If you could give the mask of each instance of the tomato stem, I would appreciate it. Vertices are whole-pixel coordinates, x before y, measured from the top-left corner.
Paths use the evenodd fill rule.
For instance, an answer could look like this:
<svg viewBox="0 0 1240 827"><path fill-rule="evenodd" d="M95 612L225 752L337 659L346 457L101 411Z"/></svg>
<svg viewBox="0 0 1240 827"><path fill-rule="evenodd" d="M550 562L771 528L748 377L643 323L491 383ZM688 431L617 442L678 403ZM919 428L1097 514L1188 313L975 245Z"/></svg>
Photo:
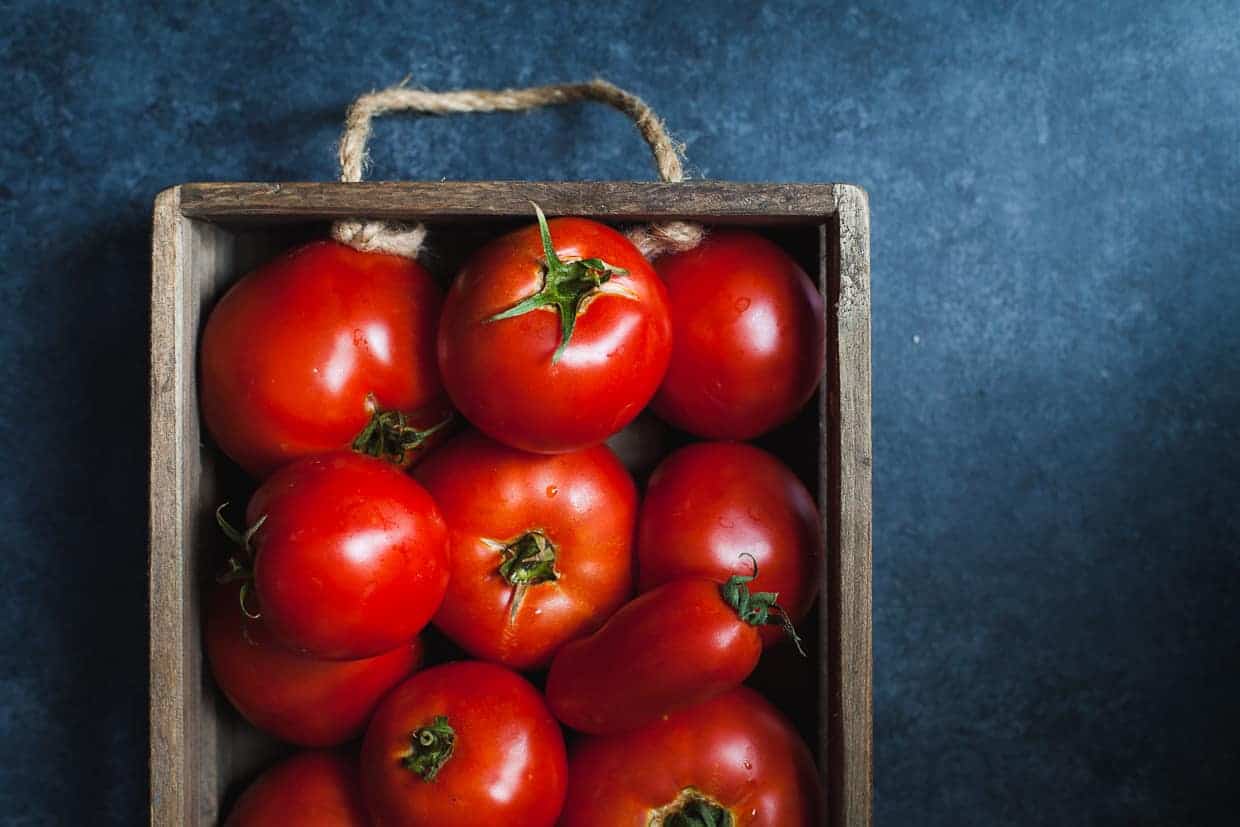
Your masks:
<svg viewBox="0 0 1240 827"><path fill-rule="evenodd" d="M447 716L437 714L430 724L419 728L410 734L410 752L401 758L402 766L418 775L424 782L433 782L440 771L453 755L456 739L456 733L449 723Z"/></svg>
<svg viewBox="0 0 1240 827"><path fill-rule="evenodd" d="M557 580L560 575L556 568L556 547L541 529L524 533L501 549L501 561L498 571L510 585L515 586L510 609L510 620L514 619L527 591L530 586Z"/></svg>
<svg viewBox="0 0 1240 827"><path fill-rule="evenodd" d="M531 202L536 212L544 254L542 288L511 307L486 319L487 323L520 316L542 307L553 307L559 315L561 326L561 339L552 357L552 363L558 362L568 345L586 299L595 294L612 276L628 274L626 270L615 267L597 258L586 259L564 262L558 256L553 245L546 217L539 206Z"/></svg>
<svg viewBox="0 0 1240 827"><path fill-rule="evenodd" d="M227 560L228 570L217 576L217 582L224 583L241 581L239 596L240 610L245 617L254 620L261 618L261 610L251 610L247 604L249 598L253 595L254 567L254 553L252 542L255 535L267 519L267 514L261 515L257 521L243 532L229 523L222 513L230 505L226 501L216 509L215 515L217 524L228 539L239 548L240 552L230 555Z"/></svg>
<svg viewBox="0 0 1240 827"><path fill-rule="evenodd" d="M409 423L407 415L399 410L385 410L379 407L376 397L372 392L366 396L366 405L371 414L371 419L350 445L354 451L401 465L407 464L411 453L423 447L429 438L449 424L453 418L451 412L439 423L427 429L420 429Z"/></svg>
<svg viewBox="0 0 1240 827"><path fill-rule="evenodd" d="M682 790L675 800L668 805L652 813L649 823L652 827L734 827L735 821L730 811L706 795L690 787Z"/></svg>
<svg viewBox="0 0 1240 827"><path fill-rule="evenodd" d="M752 575L734 575L720 587L720 594L724 601L737 612L738 616L746 623L753 626L770 625L779 625L793 641L802 656L806 656L802 641L785 609L777 603L778 592L750 592L748 585L758 577L758 564L753 555L745 553L739 556L749 558L752 566Z"/></svg>

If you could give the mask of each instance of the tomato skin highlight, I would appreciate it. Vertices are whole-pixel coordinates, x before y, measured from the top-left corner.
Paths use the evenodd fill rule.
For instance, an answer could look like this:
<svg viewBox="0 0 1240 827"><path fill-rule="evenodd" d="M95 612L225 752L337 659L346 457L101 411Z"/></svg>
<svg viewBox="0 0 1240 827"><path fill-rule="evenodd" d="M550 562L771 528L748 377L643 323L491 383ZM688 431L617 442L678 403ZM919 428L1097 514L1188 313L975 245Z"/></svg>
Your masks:
<svg viewBox="0 0 1240 827"><path fill-rule="evenodd" d="M703 577L722 583L735 574L748 574L752 565L743 555L750 555L760 571L750 589L779 593L779 602L795 625L804 619L818 592L823 562L822 522L810 493L796 475L771 454L745 443L708 442L689 444L666 457L651 475L641 507L637 543L639 591L647 591L671 580L687 577ZM767 647L787 638L783 631L773 625L760 629Z"/></svg>
<svg viewBox="0 0 1240 827"><path fill-rule="evenodd" d="M571 728L591 734L615 733L640 727L676 709L698 703L741 684L755 668L762 652L762 640L757 628L744 622L720 595L720 585L705 579L687 578L670 582L637 597L618 611L594 635L565 645L552 662L546 685L547 702L558 719Z"/></svg>
<svg viewBox="0 0 1240 827"><path fill-rule="evenodd" d="M568 798L558 827L649 827L651 815L675 800L687 789L695 790L724 807L731 814L733 827L818 827L823 796L811 754L789 722L758 693L744 686L702 703L677 711L650 725L618 735L585 737L575 742L570 757Z"/></svg>
<svg viewBox="0 0 1240 827"><path fill-rule="evenodd" d="M416 674L385 698L370 724L362 747L361 770L364 797L376 827L473 827L480 824L508 824L526 827L552 827L560 814L566 790L567 776L566 752L562 733L537 690L518 674L498 665L467 661L440 665ZM455 737L450 755L429 781L401 763L411 750L411 735L443 715Z"/></svg>
<svg viewBox="0 0 1240 827"><path fill-rule="evenodd" d="M558 453L595 445L623 428L647 405L663 378L671 351L671 328L664 286L640 252L621 234L601 223L578 218L557 218L548 223L555 251L566 261L597 258L628 273L615 275L595 294L587 298L568 345L557 360L552 360L563 336L558 311L545 307L511 318L487 321L513 307L542 288L544 255L537 226L528 226L493 241L467 262L446 296L438 334L439 369L452 402L473 425L496 440L517 448L540 453Z"/></svg>
<svg viewBox="0 0 1240 827"><path fill-rule="evenodd" d="M712 439L750 440L790 420L809 401L825 370L825 322L822 297L805 271L776 244L750 231L716 231L691 251L659 257L655 265L667 288L675 343L666 377L651 405L657 416L697 436Z"/></svg>
<svg viewBox="0 0 1240 827"><path fill-rule="evenodd" d="M417 415L426 408L442 409L443 392L434 353L434 338L443 294L425 269L415 261L392 255L360 252L337 242L321 241L299 247L244 276L215 304L202 333L200 356L201 408L206 425L222 450L255 478L262 478L296 458L347 448L371 419L368 396L383 409Z"/></svg>
<svg viewBox="0 0 1240 827"><path fill-rule="evenodd" d="M356 762L337 753L326 751L307 751L298 753L264 772L240 797L223 827L283 827L294 824L300 827L371 827L361 795Z"/></svg>
<svg viewBox="0 0 1240 827"><path fill-rule="evenodd" d="M273 636L289 648L321 658L347 660L372 657L411 642L437 610L445 592L449 575L446 526L432 498L417 482L388 463L349 451L302 459L277 471L255 492L247 508L247 526L262 522L254 536L254 583L263 620Z"/></svg>
<svg viewBox="0 0 1240 827"><path fill-rule="evenodd" d="M351 661L320 660L285 649L268 633L262 619L248 619L239 610L239 585L235 583L217 586L210 595L206 625L206 649L214 680L232 704L250 724L286 742L305 747L331 747L361 735L372 712L385 693L410 674L421 663L424 648L419 640L371 658Z"/></svg>
<svg viewBox="0 0 1240 827"><path fill-rule="evenodd" d="M637 493L631 477L609 448L602 445L547 457L510 448L474 431L458 436L430 454L414 473L439 505L448 526L452 572L447 593L432 623L473 656L524 670L544 667L561 645L596 630L631 595L633 587L632 540L636 521ZM498 573L503 551L495 545L510 542L533 530L541 533L554 548L556 579L524 586L516 610L512 610L519 589Z"/></svg>

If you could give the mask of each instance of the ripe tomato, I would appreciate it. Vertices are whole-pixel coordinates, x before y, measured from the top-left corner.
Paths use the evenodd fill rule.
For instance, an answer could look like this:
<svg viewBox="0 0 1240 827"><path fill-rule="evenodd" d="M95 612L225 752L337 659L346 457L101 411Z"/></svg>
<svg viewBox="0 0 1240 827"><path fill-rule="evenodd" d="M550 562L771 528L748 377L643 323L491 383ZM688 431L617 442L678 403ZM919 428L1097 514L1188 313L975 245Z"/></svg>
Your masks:
<svg viewBox="0 0 1240 827"><path fill-rule="evenodd" d="M323 751L309 751L299 753L266 771L240 796L224 827L282 827L293 824L303 827L369 827L370 823L361 795L355 762L335 753Z"/></svg>
<svg viewBox="0 0 1240 827"><path fill-rule="evenodd" d="M576 743L570 757L568 798L558 827L648 827L652 825L714 825L732 827L816 827L822 804L821 789L810 752L789 723L757 693L743 686L702 704L675 712L640 729L618 735L584 738Z"/></svg>
<svg viewBox="0 0 1240 827"><path fill-rule="evenodd" d="M377 826L386 827L433 825L437 827L470 827L481 824L550 827L557 821L565 795L567 769L563 735L536 689L518 675L500 666L478 662L457 662L421 671L392 692L380 705L366 734L361 757L363 794Z"/></svg>
<svg viewBox="0 0 1240 827"><path fill-rule="evenodd" d="M557 718L568 726L589 734L610 734L640 727L674 710L705 700L743 683L757 665L763 648L758 626L774 621L770 616L779 612L770 593L750 593L747 584L753 576L735 576L722 586L706 579L690 578L676 580L644 593L623 607L592 636L564 645L552 662L546 685L547 702Z"/></svg>
<svg viewBox="0 0 1240 827"><path fill-rule="evenodd" d="M390 255L360 252L336 242L317 242L300 247L250 273L235 284L213 308L203 332L201 347L201 406L206 425L224 452L251 474L261 477L295 458L349 447L375 421L365 448L373 454L395 454L401 459L421 441L407 418L424 427L423 415L439 416L443 394L434 355L434 336L443 295L426 270L413 260Z"/></svg>
<svg viewBox="0 0 1240 827"><path fill-rule="evenodd" d="M248 722L286 742L308 747L334 746L360 735L379 700L420 664L424 649L419 639L373 658L350 661L318 660L283 648L270 635L263 620L246 618L239 610L239 589L236 583L218 586L210 595L206 625L206 650L217 685Z"/></svg>
<svg viewBox="0 0 1240 827"><path fill-rule="evenodd" d="M472 431L451 441L428 456L415 473L438 504L448 526L452 572L447 593L433 623L472 655L520 669L544 667L561 644L594 631L632 592L632 542L637 503L635 484L613 453L603 445L551 457L521 452Z"/></svg>
<svg viewBox="0 0 1240 827"><path fill-rule="evenodd" d="M439 365L451 400L470 422L495 439L523 450L555 454L599 443L628 424L648 402L663 378L672 345L664 288L647 261L624 236L603 224L579 218L559 218L548 223L538 210L539 227L526 227L496 240L477 253L464 267L446 297L438 335Z"/></svg>
<svg viewBox="0 0 1240 827"><path fill-rule="evenodd" d="M752 232L722 231L711 234L693 250L658 258L657 269L667 286L675 343L667 375L653 402L654 411L667 421L694 434L708 438L745 440L758 436L791 419L811 397L824 371L825 323L822 298L805 272L779 246Z"/></svg>
<svg viewBox="0 0 1240 827"><path fill-rule="evenodd" d="M276 472L255 492L247 507L248 545L253 557L253 584L263 621L270 634L285 646L317 657L343 660L372 657L410 643L438 608L446 589L449 574L444 521L429 494L411 478L390 464L349 451L298 460Z"/></svg>
<svg viewBox="0 0 1240 827"><path fill-rule="evenodd" d="M641 508L637 540L639 590L644 591L682 577L703 577L723 583L731 576L750 571L747 555L756 561L761 573L752 588L778 593L780 604L796 624L807 614L819 587L823 548L820 519L812 498L800 480L784 465L768 453L745 443L693 443L669 455L651 476ZM762 629L763 642L768 646L784 638L780 630L769 626Z"/></svg>

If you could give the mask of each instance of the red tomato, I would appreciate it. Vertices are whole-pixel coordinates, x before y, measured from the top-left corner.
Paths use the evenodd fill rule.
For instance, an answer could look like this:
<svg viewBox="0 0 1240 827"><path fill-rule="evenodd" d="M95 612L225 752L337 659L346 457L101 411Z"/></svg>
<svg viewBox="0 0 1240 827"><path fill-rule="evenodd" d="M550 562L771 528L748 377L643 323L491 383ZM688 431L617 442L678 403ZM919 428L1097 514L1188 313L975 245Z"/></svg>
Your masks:
<svg viewBox="0 0 1240 827"><path fill-rule="evenodd" d="M434 355L434 335L443 296L426 270L413 260L390 255L360 252L336 242L317 242L300 247L250 273L235 284L214 307L203 332L201 347L201 406L206 425L224 452L249 472L260 477L296 458L350 447L378 414L384 434L370 434L370 453L406 454L399 442L418 442L405 417L441 407L442 390Z"/></svg>
<svg viewBox="0 0 1240 827"><path fill-rule="evenodd" d="M240 796L224 827L284 827L295 824L299 827L369 827L370 823L361 795L355 762L331 752L312 751L299 753L266 771Z"/></svg>
<svg viewBox="0 0 1240 827"><path fill-rule="evenodd" d="M542 668L563 643L594 631L632 593L632 542L637 506L636 488L626 470L606 445L548 457L517 451L474 432L456 438L431 454L417 469L416 475L437 502L448 526L452 572L446 597L432 622L471 655L521 669Z"/></svg>
<svg viewBox="0 0 1240 827"><path fill-rule="evenodd" d="M715 825L733 827L817 827L823 798L811 754L788 722L755 691L742 687L696 706L676 712L645 727L619 735L583 738L575 744L570 760L568 798L558 827L648 827L652 825Z"/></svg>
<svg viewBox="0 0 1240 827"><path fill-rule="evenodd" d="M477 253L464 267L447 295L438 335L439 364L450 398L468 420L493 438L518 448L543 453L563 452L599 443L628 424L651 399L665 372L672 344L664 287L647 261L624 236L603 224L579 218L560 218L547 223L539 210L540 227L527 227L498 239Z"/></svg>
<svg viewBox="0 0 1240 827"><path fill-rule="evenodd" d="M449 576L446 527L433 500L419 484L398 469L382 461L347 451L296 461L273 474L251 497L247 510L256 598L265 625L274 638L289 648L321 658L352 659L372 657L409 643L425 626L443 598Z"/></svg>
<svg viewBox="0 0 1240 827"><path fill-rule="evenodd" d="M379 700L421 662L424 649L419 639L373 658L350 661L324 661L293 652L277 644L261 619L247 619L239 610L237 584L218 586L210 598L206 626L206 650L215 680L228 699L251 724L285 741L307 747L334 746L360 735Z"/></svg>
<svg viewBox="0 0 1240 827"><path fill-rule="evenodd" d="M384 699L373 719L362 746L362 785L365 799L377 827L473 827L480 824L549 827L557 821L565 795L567 769L563 735L536 689L518 675L500 666L478 662L459 662L428 669L413 676Z"/></svg>
<svg viewBox="0 0 1240 827"><path fill-rule="evenodd" d="M693 443L668 456L652 474L640 512L637 544L639 588L643 592L672 580L687 577L702 577L721 582L752 569L747 555L755 560L761 573L751 588L774 592L794 623L798 623L806 616L819 588L823 544L820 518L808 490L789 469L768 453L745 443ZM762 628L763 642L769 646L785 637L778 628Z"/></svg>
<svg viewBox="0 0 1240 827"><path fill-rule="evenodd" d="M775 244L753 232L723 231L711 233L701 245L689 251L658 258L657 269L667 287L675 341L667 375L652 405L657 415L692 434L715 439L751 439L791 419L811 397L824 371L825 322L822 298L804 270Z"/></svg>
<svg viewBox="0 0 1240 827"><path fill-rule="evenodd" d="M773 594L750 593L746 583L753 578L736 576L723 586L705 579L689 578L673 581L641 595L623 607L593 636L564 645L552 662L546 685L547 702L558 719L572 728L592 734L610 734L640 727L674 710L706 700L742 683L756 667L763 647L757 626L774 621Z"/></svg>

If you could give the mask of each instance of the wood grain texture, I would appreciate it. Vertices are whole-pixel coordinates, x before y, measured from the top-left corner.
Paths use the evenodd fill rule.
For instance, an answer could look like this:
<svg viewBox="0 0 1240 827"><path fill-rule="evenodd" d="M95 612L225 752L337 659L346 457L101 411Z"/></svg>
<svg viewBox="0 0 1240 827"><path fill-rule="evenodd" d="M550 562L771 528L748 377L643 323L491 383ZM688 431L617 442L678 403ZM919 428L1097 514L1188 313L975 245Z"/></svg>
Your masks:
<svg viewBox="0 0 1240 827"><path fill-rule="evenodd" d="M151 248L150 493L150 819L154 826L191 822L191 797L185 787L186 767L180 757L185 755L191 716L198 713L190 704L190 685L185 660L185 569L181 551L186 545L184 502L185 485L180 458L184 450L185 371L182 332L185 326L184 279L185 248L179 190L165 190L155 200L153 244Z"/></svg>
<svg viewBox="0 0 1240 827"><path fill-rule="evenodd" d="M820 446L820 503L827 531L828 560L819 608L821 677L819 751L829 803L825 821L834 827L869 827L871 822L872 752L870 353L868 205L863 191L846 185L515 183L353 184L199 184L168 190L157 198L154 219L151 334L150 655L151 683L151 821L152 825L214 825L239 784L272 758L279 746L244 725L203 678L201 647L201 585L210 579L215 533L211 513L220 495L214 453L200 444L195 378L197 336L207 308L229 282L280 249L322 229L326 221L345 216L426 220L442 228L443 257L528 216L532 199L552 213L589 215L620 223L677 218L758 226L793 225L777 232L809 242L803 253L812 267L814 232L818 239L819 281L827 298L827 375L819 400L818 428L811 420L797 439L816 439Z"/></svg>
<svg viewBox="0 0 1240 827"><path fill-rule="evenodd" d="M355 217L447 221L482 221L502 217L524 217L532 214L530 201L537 202L547 213L619 218L631 222L676 218L717 222L776 223L819 218L835 211L833 184L730 184L711 182L672 184L625 182L546 183L542 182L423 182L365 183L302 183L280 184L244 183L190 184L182 186L182 210L186 216L233 222L315 220Z"/></svg>
<svg viewBox="0 0 1240 827"><path fill-rule="evenodd" d="M868 827L872 819L873 754L872 645L872 489L869 216L867 195L860 188L837 186L837 212L826 226L828 293L834 300L834 312L829 312L827 393L822 395L826 428L824 467L829 475L828 499L823 508L835 553L828 558L829 626L823 639L828 641L829 695L827 780L832 824L847 827Z"/></svg>

